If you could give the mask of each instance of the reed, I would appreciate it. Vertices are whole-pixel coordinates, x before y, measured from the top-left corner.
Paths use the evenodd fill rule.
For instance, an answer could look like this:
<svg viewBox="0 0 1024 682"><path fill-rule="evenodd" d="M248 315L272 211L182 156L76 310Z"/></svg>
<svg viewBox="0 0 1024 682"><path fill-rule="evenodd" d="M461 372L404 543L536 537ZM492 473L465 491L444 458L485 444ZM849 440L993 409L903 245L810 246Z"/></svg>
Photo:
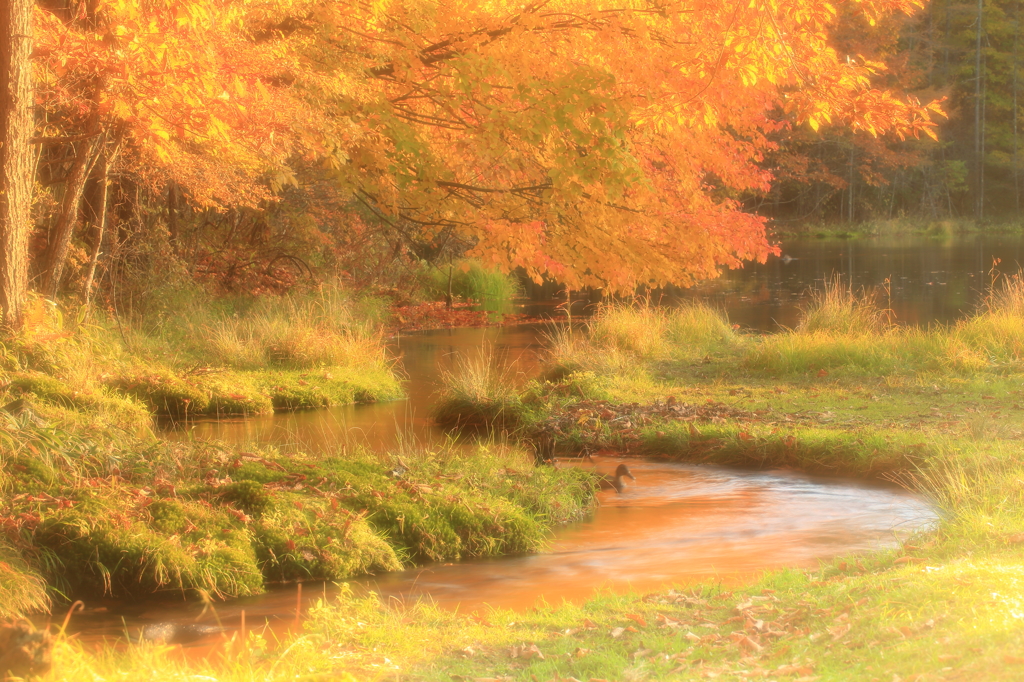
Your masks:
<svg viewBox="0 0 1024 682"><path fill-rule="evenodd" d="M444 371L441 376L442 389L432 415L440 425L461 428L509 429L519 425L525 413L525 408L520 395L520 383L513 370L496 356L493 346L487 345L477 354L459 358L453 371Z"/></svg>
<svg viewBox="0 0 1024 682"><path fill-rule="evenodd" d="M795 332L806 334L824 333L848 336L874 334L886 331L891 325L889 312L879 306L880 292L876 289L863 289L859 292L854 292L851 285L844 284L841 275L836 275L824 281L824 287L811 293L808 303L803 307L800 321Z"/></svg>

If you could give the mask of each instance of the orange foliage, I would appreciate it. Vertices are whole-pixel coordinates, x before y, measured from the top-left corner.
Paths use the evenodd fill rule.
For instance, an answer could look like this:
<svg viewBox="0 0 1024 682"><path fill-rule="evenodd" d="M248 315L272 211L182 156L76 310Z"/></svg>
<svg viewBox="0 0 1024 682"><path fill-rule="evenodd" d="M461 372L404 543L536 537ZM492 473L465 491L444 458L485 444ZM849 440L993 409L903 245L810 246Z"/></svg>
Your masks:
<svg viewBox="0 0 1024 682"><path fill-rule="evenodd" d="M332 173L348 205L414 243L436 245L457 238L486 264L554 278L575 288L587 285L625 291L639 284L687 284L772 253L761 218L743 211L738 198L746 191L767 189L772 175L757 164L775 146L768 136L779 129L778 111L812 129L834 122L874 135L931 136L930 114L938 107L877 89L871 79L884 65L837 54L827 39L837 20L837 6L821 0L683 1L540 0L526 5L470 0L378 0L368 3L297 0L199 2L188 0L106 0L88 17L63 18L40 12L40 54L46 106L61 113L58 135L86 129L88 116L101 116L107 129L122 131L134 142L136 170L155 184L175 180L197 205L255 205L285 185L297 183L296 167ZM847 0L870 21L918 7L916 0Z"/></svg>

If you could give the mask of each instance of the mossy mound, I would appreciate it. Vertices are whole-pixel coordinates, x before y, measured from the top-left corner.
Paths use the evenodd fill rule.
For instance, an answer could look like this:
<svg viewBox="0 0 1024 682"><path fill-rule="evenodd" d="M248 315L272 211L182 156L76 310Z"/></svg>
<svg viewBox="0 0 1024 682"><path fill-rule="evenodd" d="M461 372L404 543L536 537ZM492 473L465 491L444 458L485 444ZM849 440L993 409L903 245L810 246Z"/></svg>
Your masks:
<svg viewBox="0 0 1024 682"><path fill-rule="evenodd" d="M283 581L316 579L335 580L373 572L398 570L403 566L393 547L374 531L361 515L339 506L336 500L310 500L305 496L292 493L283 493L273 511L263 515L256 527L257 553L265 576L270 580Z"/></svg>
<svg viewBox="0 0 1024 682"><path fill-rule="evenodd" d="M442 399L434 408L433 417L438 424L447 428L460 429L485 429L506 430L515 428L523 424L526 409L519 397L515 396L507 399L492 399L488 398L470 399L460 396L449 396Z"/></svg>
<svg viewBox="0 0 1024 682"><path fill-rule="evenodd" d="M137 499L120 495L108 497L86 492L72 506L52 514L35 529L34 544L48 553L48 579L68 594L97 596L136 597L168 590L186 592L199 589L215 595L247 595L262 592L263 578L257 564L250 534L241 521L224 510L200 503L184 501Z"/></svg>
<svg viewBox="0 0 1024 682"><path fill-rule="evenodd" d="M28 400L28 406L47 415L59 413L74 417L79 420L95 418L105 424L114 424L130 427L139 427L149 423L150 414L146 407L133 398L104 386L88 386L84 388L75 388L69 383L45 373L32 371L10 373L8 380L6 397L0 397L0 405L4 405L9 399L18 399L17 407L9 411L17 413Z"/></svg>
<svg viewBox="0 0 1024 682"><path fill-rule="evenodd" d="M295 370L269 370L258 373L253 379L269 396L276 410L314 409L353 403L366 403L398 399L403 395L400 384L390 372L354 372L345 368L328 367L323 369L305 371Z"/></svg>
<svg viewBox="0 0 1024 682"><path fill-rule="evenodd" d="M210 391L196 383L182 379L169 370L160 368L150 368L144 371L125 373L111 380L109 385L118 390L138 398L156 415L179 417L205 413L210 406L211 398Z"/></svg>
<svg viewBox="0 0 1024 682"><path fill-rule="evenodd" d="M585 471L543 471L527 465L517 470L503 465L503 460L486 455L443 462L422 460L417 468L397 476L382 463L372 458L333 459L308 465L292 461L281 471L260 463L245 463L233 476L281 487L294 480L318 477L320 490L335 491L332 501L354 513L367 512L366 519L370 526L385 536L398 553L417 561L437 561L535 551L542 546L549 526L578 518L588 511L593 492L593 481ZM472 469L472 475L461 471L462 467Z"/></svg>
<svg viewBox="0 0 1024 682"><path fill-rule="evenodd" d="M306 580L340 580L371 572L397 570L407 561L447 560L534 551L541 547L551 525L578 518L589 510L593 494L592 476L580 470L537 469L523 452L405 452L393 464L367 452L330 457L268 451L240 453L220 446L200 443L169 443L122 434L119 441L102 432L102 446L84 433L27 421L15 423L7 439L0 439L0 488L10 495L4 513L9 521L11 542L24 561L26 576L42 575L51 587L72 598L101 596L140 598L154 593L203 591L213 595L238 596L260 592L267 581Z"/></svg>
<svg viewBox="0 0 1024 682"><path fill-rule="evenodd" d="M42 400L66 407L78 409L91 406L93 402L93 397L73 389L66 383L52 376L41 372L29 371L12 373L10 377L8 387L13 392L19 394L31 394Z"/></svg>
<svg viewBox="0 0 1024 682"><path fill-rule="evenodd" d="M209 391L210 399L206 411L212 415L238 415L249 416L271 414L274 410L274 404L270 395L248 374L237 372L224 372L210 375L204 378L201 385Z"/></svg>

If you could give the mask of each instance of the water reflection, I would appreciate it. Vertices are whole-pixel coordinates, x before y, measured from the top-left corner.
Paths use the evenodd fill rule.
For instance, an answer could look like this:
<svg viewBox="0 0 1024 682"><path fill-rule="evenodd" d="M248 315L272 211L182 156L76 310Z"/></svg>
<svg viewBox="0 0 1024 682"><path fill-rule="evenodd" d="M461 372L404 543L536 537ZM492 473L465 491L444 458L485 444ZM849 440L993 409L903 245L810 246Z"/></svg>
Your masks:
<svg viewBox="0 0 1024 682"><path fill-rule="evenodd" d="M855 289L877 287L883 290L880 303L892 310L898 323L914 325L951 322L974 311L982 300L994 258L1001 259L1001 272L1014 273L1024 262L1024 240L1018 235L972 235L943 238L912 236L854 240L820 239L786 240L781 245L783 256L770 258L766 264L750 264L741 270L729 271L720 279L686 290L672 290L668 298L681 299L697 297L714 302L726 309L732 322L753 329L771 331L795 326L799 320L799 307L809 288L821 288L823 282L837 274L853 284Z"/></svg>
<svg viewBox="0 0 1024 682"><path fill-rule="evenodd" d="M695 298L711 302L726 310L731 321L745 328L772 332L797 325L800 307L809 289L821 288L825 281L839 274L856 288L889 288L879 302L893 310L898 323L917 325L951 322L974 311L982 300L994 258L1001 259L1000 271L1013 274L1024 262L1024 236L979 234L938 237L914 235L866 239L788 239L781 242L782 256L770 258L766 264L748 263L744 268L725 272L722 277L688 289L670 288L650 294L652 300L668 304ZM534 303L530 314L541 314L552 306L548 303L565 295L561 287L551 284L527 285L527 292ZM573 316L583 316L593 309L589 296L575 293L572 308Z"/></svg>
<svg viewBox="0 0 1024 682"><path fill-rule="evenodd" d="M841 554L885 548L936 521L935 513L925 501L901 490L848 481L824 480L786 471L748 472L676 463L629 461L638 481L622 493L604 492L592 519L555 531L547 552L534 555L436 565L356 580L352 584L357 592L375 591L386 598L426 598L446 607L470 612L490 605L524 610L540 602L583 601L599 589L647 591L700 578L735 581L774 567L816 567L819 561ZM279 629L294 623L298 594L295 586L283 586L264 595L222 603L203 615L201 605L180 603L106 604L109 610L76 616L72 628L88 638L135 635L147 624L159 622L214 622L237 629L243 610L250 627L266 622ZM338 585L319 583L302 586L302 606L337 595ZM613 471L618 461L600 459L596 467L603 472Z"/></svg>
<svg viewBox="0 0 1024 682"><path fill-rule="evenodd" d="M812 567L837 554L892 547L898 539L933 522L936 515L924 501L903 491L850 482L822 481L791 472L746 472L665 462L629 462L639 481L622 494L602 493L600 506L592 520L558 531L548 552L532 556L427 567L358 582L386 596L415 597L426 596L444 606L471 609L486 605L525 609L541 598L553 603L562 599L583 600L598 588L647 590L700 578L732 578L751 575L774 566ZM607 463L601 470L613 471L615 463Z"/></svg>
<svg viewBox="0 0 1024 682"><path fill-rule="evenodd" d="M210 420L167 425L164 434L171 439L191 438L257 445L267 444L318 452L335 452L342 448L362 445L381 450L392 448L404 441L424 443L444 438L444 434L433 423L430 416L443 373L455 371L459 364L486 354L492 357L495 364L503 368L509 381L523 382L539 373L547 325L534 324L509 327L443 329L404 335L391 340L390 347L405 378L403 385L408 396L406 400L364 405L348 405L320 410L277 413L260 417Z"/></svg>

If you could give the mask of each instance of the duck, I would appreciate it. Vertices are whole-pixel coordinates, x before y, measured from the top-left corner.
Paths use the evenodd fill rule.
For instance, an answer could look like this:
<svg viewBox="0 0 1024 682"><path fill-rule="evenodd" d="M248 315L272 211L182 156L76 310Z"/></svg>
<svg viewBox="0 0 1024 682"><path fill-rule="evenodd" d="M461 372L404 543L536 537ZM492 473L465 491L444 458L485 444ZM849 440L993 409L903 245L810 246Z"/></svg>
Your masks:
<svg viewBox="0 0 1024 682"><path fill-rule="evenodd" d="M625 464L620 464L617 468L614 476L604 475L599 481L599 487L602 489L614 490L618 493L622 493L626 486L623 481L623 477L628 477L634 482L636 479Z"/></svg>

